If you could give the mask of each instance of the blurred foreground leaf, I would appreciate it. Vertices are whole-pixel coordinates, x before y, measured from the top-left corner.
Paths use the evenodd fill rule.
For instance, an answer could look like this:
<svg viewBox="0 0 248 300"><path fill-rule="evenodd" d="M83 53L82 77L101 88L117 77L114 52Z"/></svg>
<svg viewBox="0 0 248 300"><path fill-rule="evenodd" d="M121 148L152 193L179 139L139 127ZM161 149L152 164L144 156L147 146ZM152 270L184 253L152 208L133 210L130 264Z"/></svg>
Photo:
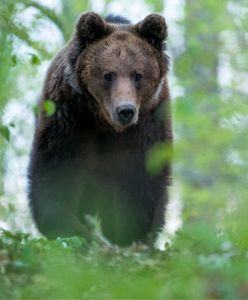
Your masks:
<svg viewBox="0 0 248 300"><path fill-rule="evenodd" d="M247 271L248 263L245 252L236 245L226 240L224 236L219 236L214 228L203 222L197 222L186 227L176 235L173 245L165 252L156 251L144 245L134 245L124 248L114 247L110 248L102 247L94 243L88 244L80 237L62 238L52 241L48 241L42 238L36 239L21 233L14 234L7 231L1 231L0 238L0 299L11 299L51 298L76 299L86 298L97 299L185 299L237 299L246 298L248 291L247 281L248 277Z"/></svg>
<svg viewBox="0 0 248 300"><path fill-rule="evenodd" d="M39 65L41 63L39 57L37 55L33 54L31 54L31 61L32 65Z"/></svg>
<svg viewBox="0 0 248 300"><path fill-rule="evenodd" d="M167 163L171 161L173 156L173 149L171 144L165 143L159 143L161 144L156 144L150 151L147 156L146 161L146 165L147 169L150 174L155 175L161 172Z"/></svg>
<svg viewBox="0 0 248 300"><path fill-rule="evenodd" d="M10 131L8 127L6 126L0 125L0 136L1 134L3 138L8 142L10 141Z"/></svg>
<svg viewBox="0 0 248 300"><path fill-rule="evenodd" d="M56 111L56 104L53 102L55 101L47 100L43 103L43 107L44 111L48 117L50 117L54 115Z"/></svg>

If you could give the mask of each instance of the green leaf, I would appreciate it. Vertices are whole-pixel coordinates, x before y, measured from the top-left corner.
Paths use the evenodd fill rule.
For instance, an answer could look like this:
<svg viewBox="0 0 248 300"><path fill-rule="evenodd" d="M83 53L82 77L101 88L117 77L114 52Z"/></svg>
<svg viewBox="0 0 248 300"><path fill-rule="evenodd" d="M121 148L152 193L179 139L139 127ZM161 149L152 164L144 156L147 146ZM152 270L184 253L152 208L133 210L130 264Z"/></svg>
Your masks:
<svg viewBox="0 0 248 300"><path fill-rule="evenodd" d="M34 54L31 54L31 64L34 65L39 65L41 62L38 56Z"/></svg>
<svg viewBox="0 0 248 300"><path fill-rule="evenodd" d="M4 125L0 126L0 133L4 139L8 142L10 141L10 131L8 127L6 126L2 126Z"/></svg>
<svg viewBox="0 0 248 300"><path fill-rule="evenodd" d="M46 100L43 105L44 112L45 112L48 117L50 117L54 115L56 111L56 104L54 102L50 100Z"/></svg>
<svg viewBox="0 0 248 300"><path fill-rule="evenodd" d="M11 66L14 67L17 65L18 61L17 57L18 56L14 55L11 57Z"/></svg>
<svg viewBox="0 0 248 300"><path fill-rule="evenodd" d="M149 152L146 159L146 167L148 171L150 174L155 175L161 172L166 164L167 163L172 159L173 154L173 150L171 145L167 143L162 143L155 145Z"/></svg>

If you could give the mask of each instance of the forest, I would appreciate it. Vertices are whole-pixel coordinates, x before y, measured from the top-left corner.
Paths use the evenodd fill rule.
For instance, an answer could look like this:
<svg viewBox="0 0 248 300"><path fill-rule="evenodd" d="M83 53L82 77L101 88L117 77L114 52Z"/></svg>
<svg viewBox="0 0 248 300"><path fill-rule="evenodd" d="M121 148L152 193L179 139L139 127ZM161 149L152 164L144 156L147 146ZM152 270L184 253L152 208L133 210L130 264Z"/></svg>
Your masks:
<svg viewBox="0 0 248 300"><path fill-rule="evenodd" d="M248 0L141 0L137 1L121 0L0 0L0 299L248 299L248 293L248 189L248 85ZM31 216L27 196L27 170L37 110L37 103L48 66L54 56L70 38L76 21L81 13L87 11L94 11L104 16L111 14L122 15L135 23L154 11L164 16L168 26L167 54L170 58L169 83L171 93L174 141L172 158L173 164L173 177L167 214L168 221L154 248L141 244L134 244L129 247L104 246L95 241L89 244L83 237L59 238L55 240L48 240L38 233ZM155 174L168 159L167 145L160 144L154 147L147 158L147 168ZM98 220L91 218L93 230L101 234ZM48 102L45 108L48 114L53 114L54 106Z"/></svg>

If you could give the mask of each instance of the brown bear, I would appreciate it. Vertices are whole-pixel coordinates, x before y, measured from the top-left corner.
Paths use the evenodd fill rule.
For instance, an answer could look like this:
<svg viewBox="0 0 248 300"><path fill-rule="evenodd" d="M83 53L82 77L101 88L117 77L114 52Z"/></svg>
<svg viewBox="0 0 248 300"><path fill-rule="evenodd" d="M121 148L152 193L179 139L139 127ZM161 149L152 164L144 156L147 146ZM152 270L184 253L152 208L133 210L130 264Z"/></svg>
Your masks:
<svg viewBox="0 0 248 300"><path fill-rule="evenodd" d="M40 232L49 238L78 235L87 239L91 238L85 219L85 215L97 215L100 219L104 236L112 242L125 246L135 241L146 241L150 233L156 233L165 223L164 217L167 198L167 188L170 183L170 165L168 161L159 174L151 175L146 168L146 157L151 148L158 143L171 143L172 137L168 86L167 82L168 58L164 52L167 27L163 17L156 14L149 15L142 21L133 25L127 20L121 17L110 16L105 19L94 13L90 12L81 15L72 38L54 59L47 73L40 102L41 111L37 119L29 170L29 193L30 205L34 219ZM46 100L53 101L56 106L56 111L51 117L42 109Z"/></svg>

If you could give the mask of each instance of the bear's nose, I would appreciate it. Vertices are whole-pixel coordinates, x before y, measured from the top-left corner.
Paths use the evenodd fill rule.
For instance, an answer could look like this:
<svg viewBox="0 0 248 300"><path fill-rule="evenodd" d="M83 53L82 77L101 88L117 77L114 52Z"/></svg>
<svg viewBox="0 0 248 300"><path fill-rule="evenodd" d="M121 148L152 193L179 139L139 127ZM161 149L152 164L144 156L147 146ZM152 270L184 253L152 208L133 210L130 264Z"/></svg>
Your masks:
<svg viewBox="0 0 248 300"><path fill-rule="evenodd" d="M134 106L129 104L127 105L123 105L117 108L116 110L119 117L120 122L124 125L125 125L131 122L135 114L136 110Z"/></svg>

